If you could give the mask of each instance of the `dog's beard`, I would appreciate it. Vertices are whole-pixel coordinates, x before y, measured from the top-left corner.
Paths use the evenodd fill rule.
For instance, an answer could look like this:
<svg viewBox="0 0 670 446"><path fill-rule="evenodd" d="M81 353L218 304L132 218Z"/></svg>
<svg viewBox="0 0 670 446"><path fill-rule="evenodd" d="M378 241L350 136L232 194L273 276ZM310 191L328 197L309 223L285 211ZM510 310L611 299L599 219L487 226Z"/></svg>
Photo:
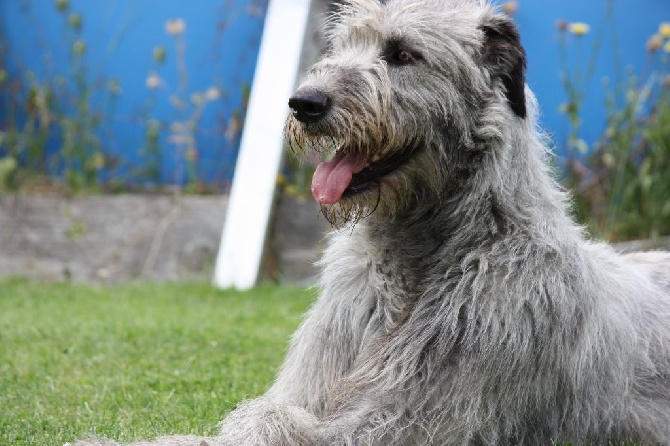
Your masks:
<svg viewBox="0 0 670 446"><path fill-rule="evenodd" d="M355 195L350 197L344 197L334 204L320 204L321 212L328 222L335 228L340 228L349 225L353 226L362 220L370 216L378 210L381 199L381 184L375 183L373 188L362 194Z"/></svg>
<svg viewBox="0 0 670 446"><path fill-rule="evenodd" d="M324 169L313 178L312 191L324 217L335 227L342 227L348 224L353 225L374 215L375 220L388 220L403 211L417 194L417 188L427 183L425 176L435 176L433 161L426 162L425 141L408 141L404 135L389 134L379 143L376 138L370 138L368 143L362 142L350 134L342 135L343 130L334 128L332 120L314 125L306 125L289 116L285 126L285 134L288 150L301 160L316 157L329 160L319 165ZM344 160L346 175L329 175L331 171L341 167L338 160ZM334 187L330 184L323 185L332 180L346 181L346 186Z"/></svg>

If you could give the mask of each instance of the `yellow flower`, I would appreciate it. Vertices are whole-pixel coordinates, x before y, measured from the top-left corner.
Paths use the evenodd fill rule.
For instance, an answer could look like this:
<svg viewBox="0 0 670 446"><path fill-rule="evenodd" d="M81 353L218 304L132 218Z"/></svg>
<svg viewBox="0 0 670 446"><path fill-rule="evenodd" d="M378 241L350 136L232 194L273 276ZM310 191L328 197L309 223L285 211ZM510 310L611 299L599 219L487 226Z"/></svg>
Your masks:
<svg viewBox="0 0 670 446"><path fill-rule="evenodd" d="M205 96L207 100L212 101L219 99L220 95L220 90L215 87L211 87L205 92Z"/></svg>
<svg viewBox="0 0 670 446"><path fill-rule="evenodd" d="M98 170L103 168L105 164L105 160L104 155L100 153L96 153L91 160L94 168Z"/></svg>
<svg viewBox="0 0 670 446"><path fill-rule="evenodd" d="M184 33L186 28L186 22L182 19L174 19L172 20L168 20L165 25L166 31L169 34L175 36L180 35Z"/></svg>
<svg viewBox="0 0 670 446"><path fill-rule="evenodd" d="M590 27L588 24L580 22L573 22L575 23L570 23L568 26L569 31L573 34L577 36L581 36L586 34L590 32Z"/></svg>
<svg viewBox="0 0 670 446"><path fill-rule="evenodd" d="M502 5L502 9L505 14L512 15L518 11L519 5L517 1L507 1Z"/></svg>
<svg viewBox="0 0 670 446"><path fill-rule="evenodd" d="M155 74L151 74L147 77L146 82L146 84L147 88L151 89L155 89L159 87L161 85L161 81L160 77Z"/></svg>
<svg viewBox="0 0 670 446"><path fill-rule="evenodd" d="M659 33L662 37L666 38L670 38L670 22L664 22L666 23L661 23L659 27Z"/></svg>
<svg viewBox="0 0 670 446"><path fill-rule="evenodd" d="M299 190L297 186L292 184L290 184L285 186L284 191L288 196L292 196L294 197L298 195L299 194Z"/></svg>
<svg viewBox="0 0 670 446"><path fill-rule="evenodd" d="M605 166L611 169L612 168L616 165L616 160L615 156L611 153L609 152L605 152L602 156L602 161Z"/></svg>
<svg viewBox="0 0 670 446"><path fill-rule="evenodd" d="M280 172L277 176L276 181L276 185L279 186L283 186L287 184L287 179L285 175L281 173Z"/></svg>
<svg viewBox="0 0 670 446"><path fill-rule="evenodd" d="M661 48L663 44L663 39L661 35L657 34L655 35L654 35L647 41L646 48L648 52L655 52Z"/></svg>
<svg viewBox="0 0 670 446"><path fill-rule="evenodd" d="M69 7L69 1L67 0L56 0L55 4L58 11L63 12L67 11Z"/></svg>
<svg viewBox="0 0 670 446"><path fill-rule="evenodd" d="M83 40L79 39L73 43L72 49L74 53L75 54L79 56L84 54L86 51L86 44Z"/></svg>
<svg viewBox="0 0 670 446"><path fill-rule="evenodd" d="M75 30L80 30L82 27L82 16L76 13L73 13L69 16L68 21L69 25Z"/></svg>

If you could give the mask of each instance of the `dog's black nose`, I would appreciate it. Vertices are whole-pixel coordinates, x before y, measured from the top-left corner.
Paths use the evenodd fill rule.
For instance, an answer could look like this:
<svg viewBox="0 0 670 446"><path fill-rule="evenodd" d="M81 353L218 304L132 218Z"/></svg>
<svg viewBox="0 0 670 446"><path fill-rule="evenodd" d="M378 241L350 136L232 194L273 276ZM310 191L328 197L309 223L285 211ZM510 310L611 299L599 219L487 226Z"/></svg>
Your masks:
<svg viewBox="0 0 670 446"><path fill-rule="evenodd" d="M289 100L288 104L297 120L306 123L313 123L318 121L326 115L331 106L331 100L329 96L321 91L313 88L304 88L297 91Z"/></svg>

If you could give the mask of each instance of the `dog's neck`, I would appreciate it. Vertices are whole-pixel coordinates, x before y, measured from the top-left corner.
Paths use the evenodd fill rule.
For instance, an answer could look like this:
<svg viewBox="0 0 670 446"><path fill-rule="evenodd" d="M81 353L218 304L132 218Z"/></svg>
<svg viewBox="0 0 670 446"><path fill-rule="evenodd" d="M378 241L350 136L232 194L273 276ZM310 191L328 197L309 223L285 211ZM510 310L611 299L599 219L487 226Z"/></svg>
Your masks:
<svg viewBox="0 0 670 446"><path fill-rule="evenodd" d="M425 204L417 203L392 219L380 221L373 217L354 229L372 246L380 247L380 252L393 251L397 259L408 267L415 266L418 270L434 267L436 262L459 262L474 250L501 249L500 243L521 243L561 252L572 248L583 239L581 231L569 216L567 196L551 176L547 151L541 138L527 136L536 134L520 128L518 132L506 136L508 146L499 154L485 157L480 171L472 175L459 192L434 203ZM533 126L531 120L525 125Z"/></svg>

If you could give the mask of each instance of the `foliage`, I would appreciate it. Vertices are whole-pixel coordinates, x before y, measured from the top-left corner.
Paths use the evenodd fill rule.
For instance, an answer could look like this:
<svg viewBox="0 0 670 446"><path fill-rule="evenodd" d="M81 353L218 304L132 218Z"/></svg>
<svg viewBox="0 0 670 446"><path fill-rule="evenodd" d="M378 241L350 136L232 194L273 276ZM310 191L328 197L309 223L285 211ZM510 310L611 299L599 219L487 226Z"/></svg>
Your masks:
<svg viewBox="0 0 670 446"><path fill-rule="evenodd" d="M112 146L116 106L123 89L119 79L105 76L105 67L91 66L83 30L90 26L83 15L76 11L69 0L52 0L51 4L60 20L62 40L51 42L35 39L41 45L40 52L43 59L62 58L58 53L64 45L67 50L68 67L57 73L40 73L20 69L20 60L10 53L9 43L0 29L0 192L48 187L69 192L111 190L135 190L139 187L161 188L165 183L185 184L185 192L201 192L213 189L201 179L200 149L197 143L204 133L200 126L205 107L213 103L223 104L229 98L221 86L213 86L200 90L189 88L187 67L194 65L187 58L185 38L187 28L185 20L179 18L167 21L164 30L174 44L168 48L158 45L147 56L153 58L152 67L146 79L146 96L138 100L137 115L122 117L143 128L144 143L138 152L143 162L135 163L121 155L114 155ZM229 117L215 116L215 125L221 128L211 133L225 138L229 146L234 147L242 129L249 87L244 81L239 81L244 103L234 108ZM221 0L221 19L217 24L215 45L219 45L231 21L239 15L262 16L266 3L262 0L250 0L246 5L234 5L232 0ZM173 87L162 79L167 62L174 62L179 81ZM127 22L108 43L105 54L112 55L131 23ZM175 177L162 178L165 159L175 160ZM168 116L159 118L158 106L169 102ZM30 1L21 10L32 21ZM10 58L19 61L10 71L6 63ZM63 178L64 184L55 185L54 178ZM217 74L217 85L222 83Z"/></svg>
<svg viewBox="0 0 670 446"><path fill-rule="evenodd" d="M186 22L181 19L168 20L165 26L166 33L174 38L174 58L179 78L178 89L170 94L170 102L176 114L176 118L168 125L170 134L168 140L175 148L177 152L178 165L185 163L187 180L186 191L194 192L198 183L197 163L199 155L196 138L199 121L207 104L218 100L221 96L219 88L212 86L203 92L199 91L188 93L188 76L186 58L186 47L184 35L186 31ZM160 150L156 141L156 133L159 129L160 123L154 119L149 121L147 127L145 153L149 158L149 169L155 169L154 165L160 163ZM168 52L163 46L156 46L153 51L153 58L156 65L155 71L148 75L146 83L148 89L155 90L165 85L158 73L159 68L168 56Z"/></svg>
<svg viewBox="0 0 670 446"><path fill-rule="evenodd" d="M290 333L295 329L313 294L305 290L265 286L248 292L222 291L205 284L137 284L107 287L67 284L42 284L19 280L0 281L0 445L58 445L95 434L125 442L172 433L214 434L218 423L237 401L262 393L271 382L287 346Z"/></svg>
<svg viewBox="0 0 670 446"><path fill-rule="evenodd" d="M639 77L629 69L625 77L616 72L616 84L609 88L606 102L607 118L606 129L600 140L591 146L581 138L582 108L608 28L615 48L615 58L619 63L617 34L612 17L612 0L607 3L606 20L593 41L587 64L583 65L584 37L589 31L588 25L559 22L559 48L563 65L562 80L568 100L560 109L568 119L569 131L566 150L568 154L566 183L574 193L574 209L577 219L587 225L593 234L614 241L670 235L670 73L668 60L670 51L670 26L661 23L658 33L650 39L646 49L648 62L644 73ZM568 62L568 54L571 50L577 54L577 63L572 67ZM571 47L567 38L571 33L574 39Z"/></svg>
<svg viewBox="0 0 670 446"><path fill-rule="evenodd" d="M71 9L68 0L56 0L55 7L60 14L69 63L69 73L41 81L33 71L26 71L21 77L12 79L5 68L0 65L0 89L6 98L0 114L5 116L0 133L0 164L14 167L0 173L0 189L17 189L29 182L61 172L66 181L68 190L75 192L84 189L95 189L99 186L100 172L110 161L103 151L103 147L97 135L105 109L112 109L121 87L116 80L110 79L105 86L103 98L94 98L94 92L100 90L98 83L89 80L89 69L86 58L87 45L82 36L84 21L81 15ZM52 158L47 157L47 145L56 134L60 149ZM0 56L4 57L6 48L3 44Z"/></svg>

